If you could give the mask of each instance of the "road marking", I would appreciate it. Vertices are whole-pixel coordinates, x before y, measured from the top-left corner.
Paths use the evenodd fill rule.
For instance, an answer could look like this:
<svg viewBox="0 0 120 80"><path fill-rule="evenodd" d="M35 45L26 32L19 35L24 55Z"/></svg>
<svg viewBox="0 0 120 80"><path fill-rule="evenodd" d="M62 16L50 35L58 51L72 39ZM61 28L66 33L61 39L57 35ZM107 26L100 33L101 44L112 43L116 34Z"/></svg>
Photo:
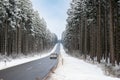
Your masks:
<svg viewBox="0 0 120 80"><path fill-rule="evenodd" d="M32 67L30 67L26 69L27 71L32 69Z"/></svg>
<svg viewBox="0 0 120 80"><path fill-rule="evenodd" d="M41 64L43 63L39 63L37 64Z"/></svg>

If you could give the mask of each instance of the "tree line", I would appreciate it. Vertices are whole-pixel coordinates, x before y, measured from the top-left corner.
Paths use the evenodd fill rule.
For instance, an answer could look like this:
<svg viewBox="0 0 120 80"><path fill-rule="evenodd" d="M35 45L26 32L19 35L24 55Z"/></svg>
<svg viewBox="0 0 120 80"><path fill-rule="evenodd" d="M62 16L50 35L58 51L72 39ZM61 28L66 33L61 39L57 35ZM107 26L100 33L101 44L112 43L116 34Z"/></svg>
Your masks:
<svg viewBox="0 0 120 80"><path fill-rule="evenodd" d="M72 0L70 9L68 9L68 13L67 11L68 16L66 28L62 35L62 41L65 49L69 54L73 54L76 53L81 56L82 55L86 59L87 56L91 56L89 57L94 61L96 58L99 63L104 59L106 63L110 63L113 65L118 64L119 66L120 62L120 0Z"/></svg>
<svg viewBox="0 0 120 80"><path fill-rule="evenodd" d="M47 28L47 26L45 20L43 18L39 17L39 13L33 9L32 4L30 0L0 0L0 54L3 55L9 55L7 56L14 54L23 54L27 55L28 54L44 52L44 51L49 50L56 44L57 40L57 36L53 33L50 32Z"/></svg>

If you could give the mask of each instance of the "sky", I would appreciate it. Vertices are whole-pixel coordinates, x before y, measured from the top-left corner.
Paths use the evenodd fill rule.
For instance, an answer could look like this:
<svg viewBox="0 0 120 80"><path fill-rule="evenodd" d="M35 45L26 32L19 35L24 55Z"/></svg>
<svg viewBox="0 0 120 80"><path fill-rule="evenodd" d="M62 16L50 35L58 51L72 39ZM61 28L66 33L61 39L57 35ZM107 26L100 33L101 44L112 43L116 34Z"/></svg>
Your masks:
<svg viewBox="0 0 120 80"><path fill-rule="evenodd" d="M48 29L53 33L55 33L58 37L60 40L62 32L64 31L67 23L66 24L67 15L67 11L69 8L70 4L69 4L71 0L31 0L33 5L33 8L39 12L41 18L42 16L45 20L47 24Z"/></svg>

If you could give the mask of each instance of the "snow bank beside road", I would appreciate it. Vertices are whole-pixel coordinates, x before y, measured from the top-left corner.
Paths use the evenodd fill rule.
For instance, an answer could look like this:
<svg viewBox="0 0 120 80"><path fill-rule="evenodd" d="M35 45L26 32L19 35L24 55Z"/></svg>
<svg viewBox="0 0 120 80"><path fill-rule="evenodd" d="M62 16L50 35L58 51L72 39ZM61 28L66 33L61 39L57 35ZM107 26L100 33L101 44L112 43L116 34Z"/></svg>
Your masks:
<svg viewBox="0 0 120 80"><path fill-rule="evenodd" d="M62 63L60 67L59 65L59 67L52 75L51 79L48 80L120 80L119 78L116 78L105 76L102 71L98 66L84 62L83 60L80 60L76 58L74 58L64 53L66 52L63 50L63 47L61 47L61 53L63 57L63 66Z"/></svg>
<svg viewBox="0 0 120 80"><path fill-rule="evenodd" d="M41 55L42 54L31 56L32 57L28 56L24 56L17 59L11 59L6 61L6 64L4 61L0 61L0 70L4 69L15 66L25 63L36 60L42 58L43 58L50 55L53 51L54 52L58 44L57 43L50 53L45 53Z"/></svg>

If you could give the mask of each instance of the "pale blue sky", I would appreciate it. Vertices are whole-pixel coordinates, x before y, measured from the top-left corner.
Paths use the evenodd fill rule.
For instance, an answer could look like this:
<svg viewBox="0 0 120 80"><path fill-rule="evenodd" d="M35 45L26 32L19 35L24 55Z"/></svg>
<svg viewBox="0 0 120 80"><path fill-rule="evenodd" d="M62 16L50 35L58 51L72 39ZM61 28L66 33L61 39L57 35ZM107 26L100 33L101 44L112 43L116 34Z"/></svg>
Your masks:
<svg viewBox="0 0 120 80"><path fill-rule="evenodd" d="M66 25L67 13L67 9L68 9L70 4L69 4L71 0L31 0L33 4L34 9L38 10L40 14L40 17L43 17L47 23L47 27L48 27L50 31L54 33L60 38L61 34L65 29Z"/></svg>

